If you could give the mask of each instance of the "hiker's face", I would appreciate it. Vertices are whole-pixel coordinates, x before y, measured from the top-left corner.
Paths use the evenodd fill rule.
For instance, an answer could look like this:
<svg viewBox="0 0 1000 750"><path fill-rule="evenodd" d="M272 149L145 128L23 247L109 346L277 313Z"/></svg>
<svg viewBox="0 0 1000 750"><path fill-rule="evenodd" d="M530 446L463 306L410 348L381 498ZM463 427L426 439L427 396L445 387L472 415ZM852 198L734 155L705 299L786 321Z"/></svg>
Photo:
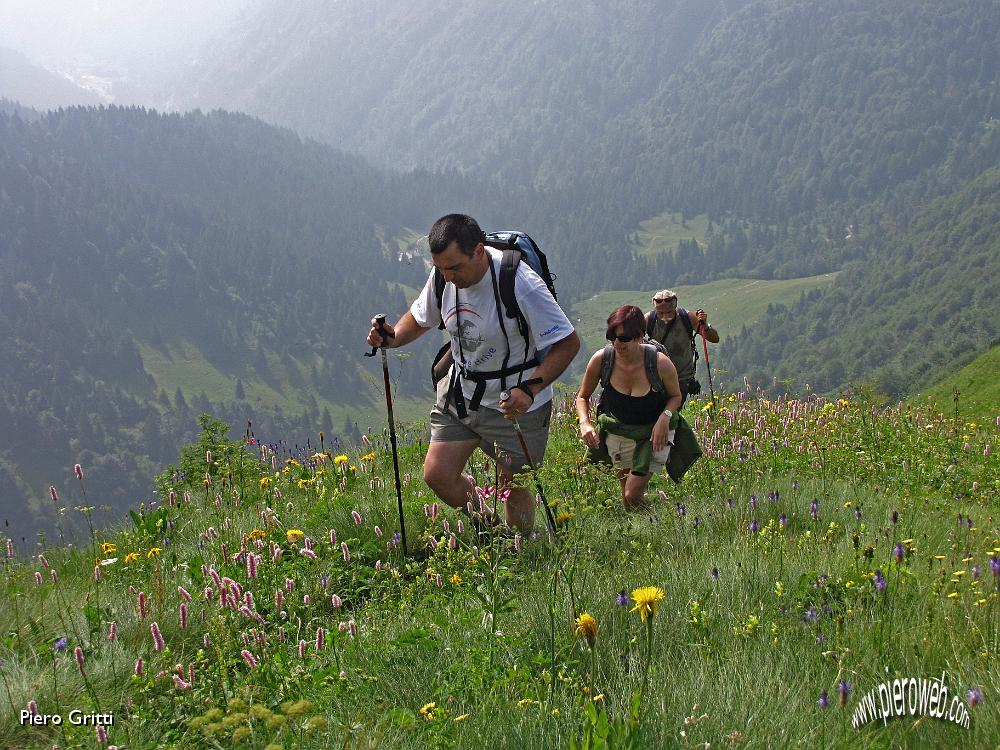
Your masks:
<svg viewBox="0 0 1000 750"><path fill-rule="evenodd" d="M656 310L658 317L670 319L676 314L677 300L676 298L671 298L669 299L654 299L655 310Z"/></svg>
<svg viewBox="0 0 1000 750"><path fill-rule="evenodd" d="M615 326L613 333L613 344L616 354L623 354L637 347L640 343L640 337L632 336L625 333L623 325ZM628 339L624 342L622 338Z"/></svg>
<svg viewBox="0 0 1000 750"><path fill-rule="evenodd" d="M467 255L460 250L457 243L453 242L442 252L432 256L432 261L434 265L442 274L446 282L452 283L458 288L462 289L467 288L479 282L487 270L486 262L488 256L482 243L477 245L471 256Z"/></svg>

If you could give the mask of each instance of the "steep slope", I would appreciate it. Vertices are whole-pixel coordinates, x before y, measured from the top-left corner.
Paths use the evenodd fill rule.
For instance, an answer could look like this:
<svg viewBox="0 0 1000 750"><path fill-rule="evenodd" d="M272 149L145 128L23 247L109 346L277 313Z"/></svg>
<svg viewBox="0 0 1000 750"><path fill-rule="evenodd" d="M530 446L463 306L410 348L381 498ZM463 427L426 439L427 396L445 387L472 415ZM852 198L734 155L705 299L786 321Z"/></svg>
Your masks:
<svg viewBox="0 0 1000 750"><path fill-rule="evenodd" d="M24 55L16 51L0 47L0 97L20 102L24 106L46 109L74 105L98 104L102 100L94 93L78 86L71 81L31 63Z"/></svg>
<svg viewBox="0 0 1000 750"><path fill-rule="evenodd" d="M417 285L423 278L422 261L401 261L395 239L407 225L426 227L438 214L431 198L449 195L429 178L391 176L336 151L239 115L165 115L139 109L65 109L28 122L16 114L0 114L0 351L0 468L7 479L0 513L9 518L25 506L52 516L46 484L68 485L74 462L86 465L93 504L120 508L143 497L156 466L175 457L179 443L191 438L198 410L224 414L235 424L252 417L263 435L313 435L325 426L331 439L347 428L336 406L350 404L354 415L362 414L372 394L359 355L372 304L398 311L406 305L398 284ZM178 386L165 393L161 369L146 369L143 353L149 359L187 369ZM198 374L208 369L219 375L226 390L212 389ZM424 385L411 378L403 389ZM425 361L417 348L414 366Z"/></svg>
<svg viewBox="0 0 1000 750"><path fill-rule="evenodd" d="M757 383L794 382L798 388L807 381L814 390L827 391L849 383L873 382L887 395L897 397L943 378L992 345L1000 338L1000 240L1000 168L993 168L955 194L937 201L919 215L910 229L876 245L872 237L859 238L872 248L864 260L846 266L831 289L809 293L791 308L775 307L765 321L723 345L723 355L736 372L750 372Z"/></svg>

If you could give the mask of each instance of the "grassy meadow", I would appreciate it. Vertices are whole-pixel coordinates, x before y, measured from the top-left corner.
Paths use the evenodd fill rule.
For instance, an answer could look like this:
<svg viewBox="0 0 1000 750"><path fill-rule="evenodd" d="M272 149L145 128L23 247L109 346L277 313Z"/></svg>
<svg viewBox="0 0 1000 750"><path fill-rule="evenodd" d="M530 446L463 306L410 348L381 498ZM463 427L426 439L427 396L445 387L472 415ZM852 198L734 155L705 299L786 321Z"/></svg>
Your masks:
<svg viewBox="0 0 1000 750"><path fill-rule="evenodd" d="M679 305L692 311L702 307L709 313L709 321L717 328L722 339L740 332L741 328L763 317L771 304L792 304L804 293L831 282L836 278L836 272L822 275L783 280L727 279L696 285L683 285L672 287L679 297ZM659 286L654 289L604 292L574 305L570 314L583 340L585 352L592 352L605 344L606 319L614 309L625 304L634 304L645 310L652 309L651 297L663 287Z"/></svg>
<svg viewBox="0 0 1000 750"><path fill-rule="evenodd" d="M931 408L954 415L957 405L960 418L963 415L971 417L997 409L1000 399L1000 378L996 377L1000 369L1000 346L993 346L957 372L922 392L911 400L915 403L926 404ZM956 405L955 396L956 388L959 396Z"/></svg>
<svg viewBox="0 0 1000 750"><path fill-rule="evenodd" d="M540 509L534 536L512 536L488 524L498 505L491 466L474 458L478 497L472 518L437 505L420 478L425 425L400 428L401 481L409 556L401 553L391 454L385 434L370 435L356 455L288 455L270 445L228 440L226 426L203 416L203 435L160 480L159 500L136 509L127 524L72 540L6 540L0 621L0 748L328 748L995 747L1000 741L1000 605L998 417L991 412L974 421L903 405L889 408L823 399L770 401L746 389L687 409L706 454L679 485L654 477L649 514L624 515L615 478L583 461L568 397L558 405L541 481L558 523L558 544L549 539ZM919 715L852 728L852 717L866 694L888 679L943 678L956 719L968 714L969 726ZM85 466L73 486L54 488L54 503L90 517ZM21 711L64 717L62 725L22 723ZM74 708L101 725L70 725Z"/></svg>

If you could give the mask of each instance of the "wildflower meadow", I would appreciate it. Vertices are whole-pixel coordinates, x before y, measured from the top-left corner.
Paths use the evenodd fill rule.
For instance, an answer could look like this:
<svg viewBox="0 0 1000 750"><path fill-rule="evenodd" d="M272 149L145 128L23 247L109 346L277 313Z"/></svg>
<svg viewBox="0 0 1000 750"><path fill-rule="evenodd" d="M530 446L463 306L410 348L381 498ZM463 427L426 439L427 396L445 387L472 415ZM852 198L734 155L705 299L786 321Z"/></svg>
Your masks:
<svg viewBox="0 0 1000 750"><path fill-rule="evenodd" d="M649 513L624 514L617 480L604 469L585 463L568 397L559 402L540 480L558 525L553 537L539 511L534 534L522 536L498 526L504 495L494 468L477 453L475 501L465 514L440 505L421 479L426 426L398 428L408 554L403 555L388 434L367 435L355 451L337 456L320 435L298 450L251 435L232 441L228 426L203 414L201 435L159 479L157 499L134 509L126 523L59 544L4 539L0 655L0 746L11 748L549 748L996 747L1000 740L1000 534L997 521L999 416L968 418L902 403L887 408L856 399L770 399L746 385L743 390L685 407L706 453L679 485L660 475L651 482ZM76 466L75 485L51 488L52 502L89 518L86 466Z"/></svg>

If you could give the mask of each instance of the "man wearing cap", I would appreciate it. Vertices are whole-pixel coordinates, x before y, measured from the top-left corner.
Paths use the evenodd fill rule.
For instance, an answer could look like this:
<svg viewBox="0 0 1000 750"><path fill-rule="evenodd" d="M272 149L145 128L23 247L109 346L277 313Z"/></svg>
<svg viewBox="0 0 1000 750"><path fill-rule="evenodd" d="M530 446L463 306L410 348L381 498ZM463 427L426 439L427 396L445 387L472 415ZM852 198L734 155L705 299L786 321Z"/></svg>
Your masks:
<svg viewBox="0 0 1000 750"><path fill-rule="evenodd" d="M682 406L689 393L695 394L700 391L700 383L695 379L697 354L694 339L696 333L700 333L709 342L717 344L720 340L718 331L711 325L707 323L707 312L700 307L693 315L683 308L677 307L677 295L673 290L665 289L653 295L654 309L646 314L646 331L649 338L663 344L670 359L676 368L682 396Z"/></svg>

